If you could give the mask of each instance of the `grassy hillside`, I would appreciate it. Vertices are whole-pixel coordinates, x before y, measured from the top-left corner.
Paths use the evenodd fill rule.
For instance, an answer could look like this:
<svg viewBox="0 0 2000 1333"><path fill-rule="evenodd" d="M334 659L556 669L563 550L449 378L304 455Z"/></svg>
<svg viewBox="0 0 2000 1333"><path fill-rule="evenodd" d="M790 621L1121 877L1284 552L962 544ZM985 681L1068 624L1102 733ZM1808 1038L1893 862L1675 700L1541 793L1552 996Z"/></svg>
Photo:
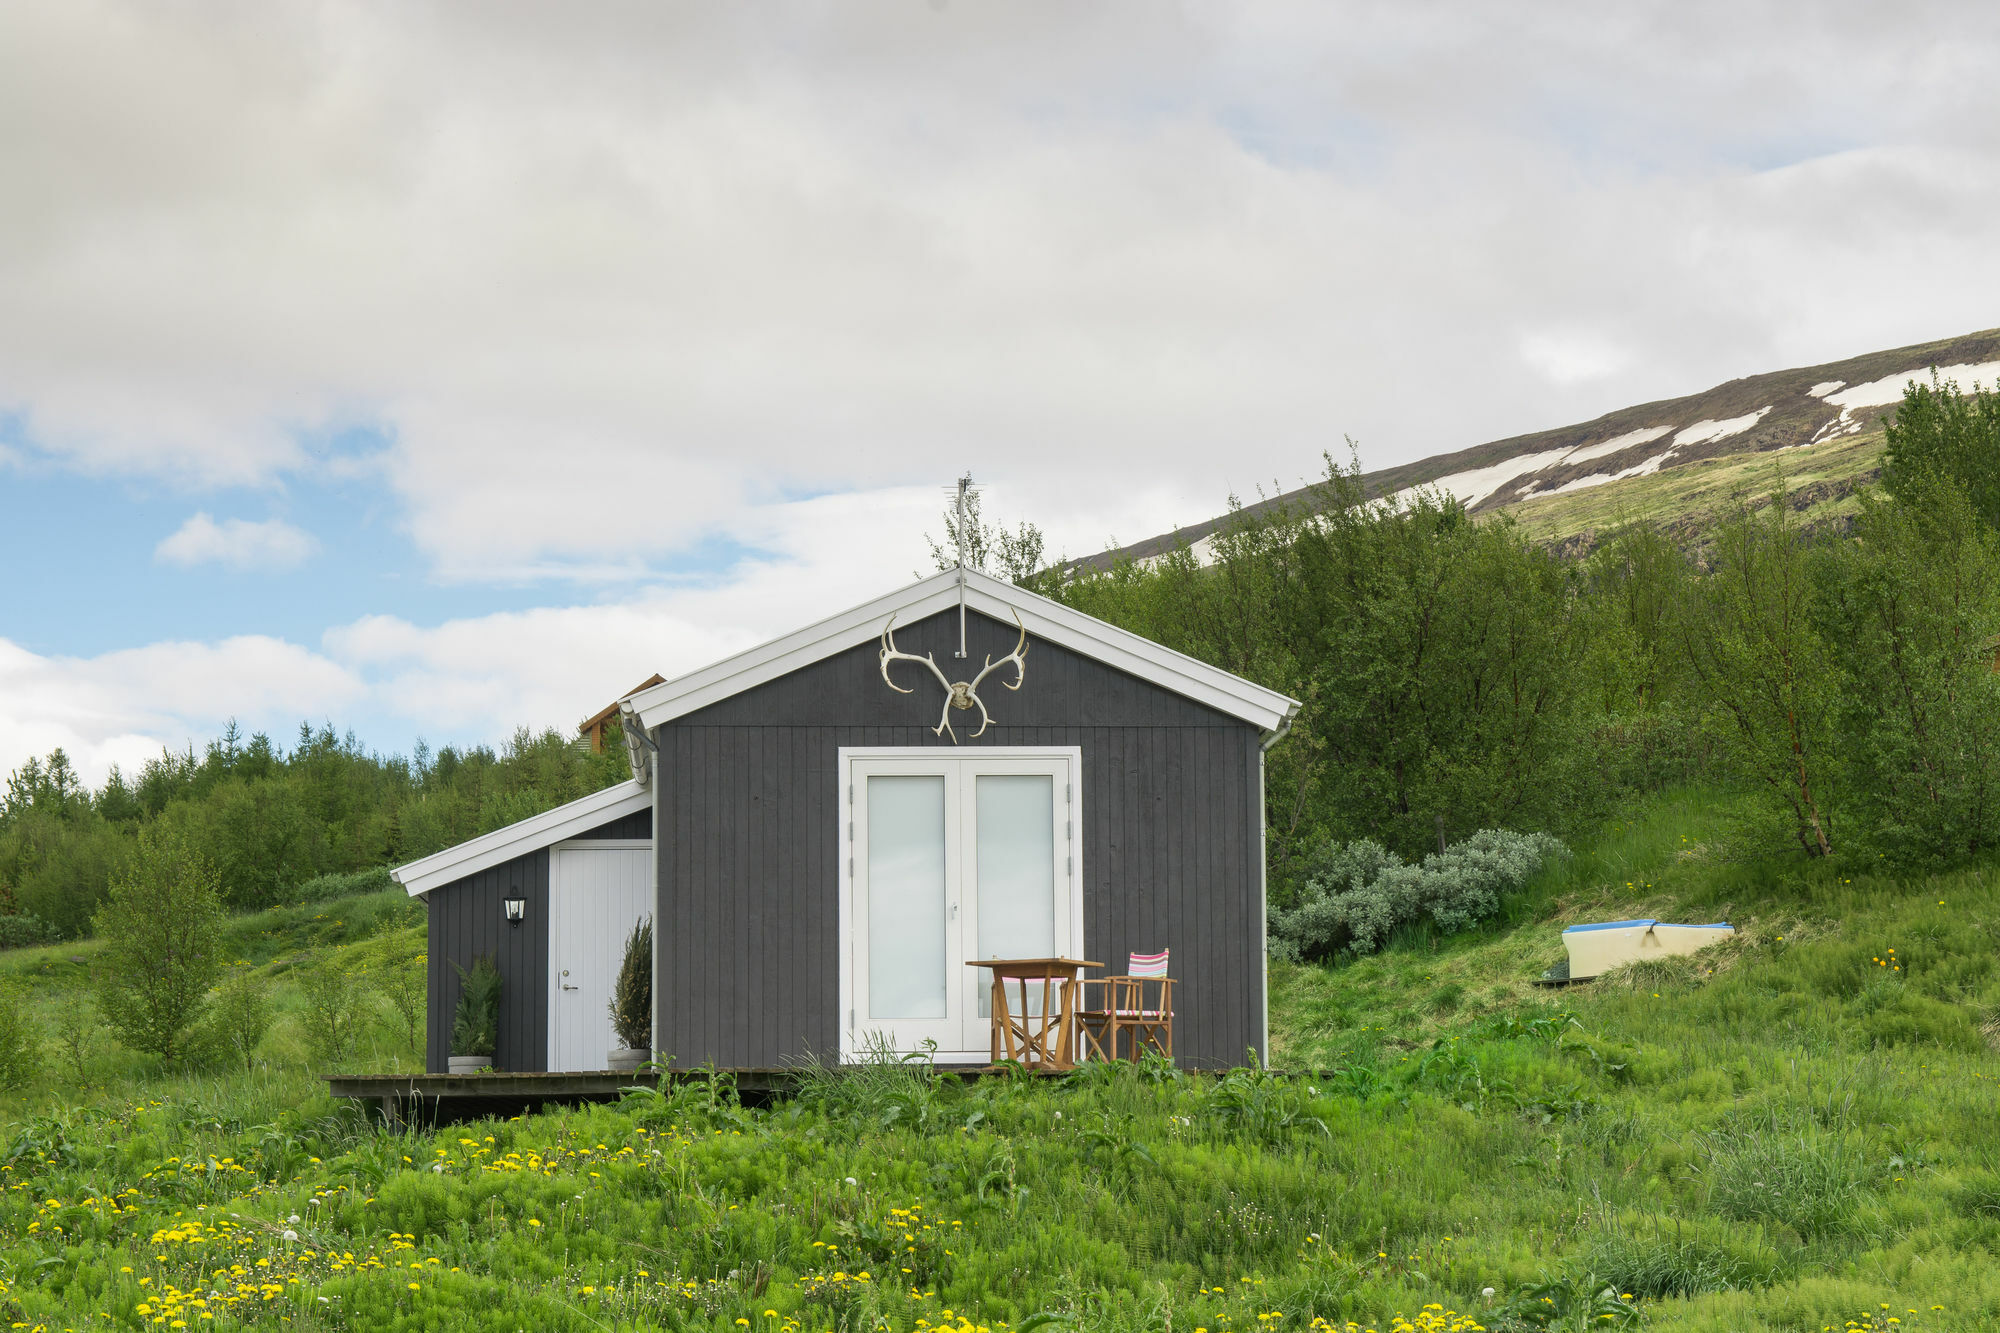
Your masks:
<svg viewBox="0 0 2000 1333"><path fill-rule="evenodd" d="M1908 880L1801 870L1791 859L1742 860L1727 854L1733 810L1699 793L1654 800L1538 880L1488 932L1439 941L1415 933L1374 959L1274 971L1274 1046L1294 1077L1093 1070L1064 1083L935 1079L916 1067L809 1085L801 1097L766 1110L740 1107L722 1086L634 1096L622 1105L390 1136L329 1104L301 1065L299 1029L281 1024L248 1074L164 1074L133 1058L102 1052L81 1089L52 1077L0 1108L8 1139L0 1170L0 1317L27 1327L997 1329L1054 1326L1109 1330L1614 1327L1635 1307L1650 1328L1979 1330L2000 1324L2000 1125L1992 1021L1999 1000L2000 877L1984 871ZM1559 955L1558 925L1631 914L1730 919L1742 939L1690 961L1551 992L1528 983ZM392 894L241 919L238 955L296 1006L297 949L333 949L362 971L408 911ZM89 948L8 955L0 964L50 1004L88 966ZM369 1063L411 1055L379 1033ZM1605 1282L1611 1321L1588 1306Z"/></svg>
<svg viewBox="0 0 2000 1333"><path fill-rule="evenodd" d="M1700 534L1710 532L1742 496L1761 502L1781 476L1790 502L1809 526L1850 520L1860 507L1854 491L1877 477L1886 441L1880 428L1778 453L1746 452L1713 457L1655 473L1559 495L1530 498L1503 510L1530 534L1541 540L1568 543L1571 550L1587 550L1600 535L1629 524L1651 524L1673 535L1685 545L1697 545Z"/></svg>

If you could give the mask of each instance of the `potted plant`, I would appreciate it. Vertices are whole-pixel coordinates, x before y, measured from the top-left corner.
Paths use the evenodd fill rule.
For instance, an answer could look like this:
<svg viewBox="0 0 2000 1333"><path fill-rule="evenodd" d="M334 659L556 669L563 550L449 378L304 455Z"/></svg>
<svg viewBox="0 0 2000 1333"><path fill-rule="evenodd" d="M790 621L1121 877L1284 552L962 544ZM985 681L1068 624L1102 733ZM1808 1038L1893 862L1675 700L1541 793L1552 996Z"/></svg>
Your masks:
<svg viewBox="0 0 2000 1333"><path fill-rule="evenodd" d="M475 959L470 970L454 964L461 982L461 991L454 1014L448 1069L452 1074L473 1073L492 1065L497 1043L497 1033L502 986L502 977L492 957L486 954Z"/></svg>
<svg viewBox="0 0 2000 1333"><path fill-rule="evenodd" d="M626 942L621 966L614 983L609 1009L614 1031L622 1046L609 1051L607 1068L615 1072L631 1072L651 1058L653 966L653 929L651 919L646 917L637 923Z"/></svg>

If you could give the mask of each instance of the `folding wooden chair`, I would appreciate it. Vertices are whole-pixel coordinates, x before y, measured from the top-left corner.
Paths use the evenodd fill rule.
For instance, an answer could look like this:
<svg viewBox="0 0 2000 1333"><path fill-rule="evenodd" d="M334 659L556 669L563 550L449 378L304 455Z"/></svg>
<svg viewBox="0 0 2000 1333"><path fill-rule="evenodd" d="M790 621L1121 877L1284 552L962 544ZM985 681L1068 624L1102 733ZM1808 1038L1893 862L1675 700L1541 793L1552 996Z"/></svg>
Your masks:
<svg viewBox="0 0 2000 1333"><path fill-rule="evenodd" d="M1170 1059L1173 1047L1173 979L1167 975L1170 951L1164 950L1156 954L1129 954L1127 974L1082 979L1082 1007L1077 1015L1085 1059L1119 1060L1119 1033L1131 1033L1129 1059L1137 1062L1141 1049L1148 1046ZM1148 981L1158 985L1157 1002L1149 1005L1146 988ZM1089 987L1101 987L1099 1004L1091 1005Z"/></svg>

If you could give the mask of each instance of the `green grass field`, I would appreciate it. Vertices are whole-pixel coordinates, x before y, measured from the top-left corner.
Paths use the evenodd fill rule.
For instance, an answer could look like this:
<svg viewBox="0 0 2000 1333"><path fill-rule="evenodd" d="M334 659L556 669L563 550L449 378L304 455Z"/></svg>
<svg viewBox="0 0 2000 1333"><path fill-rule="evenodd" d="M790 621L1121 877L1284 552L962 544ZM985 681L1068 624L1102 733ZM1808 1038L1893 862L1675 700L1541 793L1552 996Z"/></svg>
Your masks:
<svg viewBox="0 0 2000 1333"><path fill-rule="evenodd" d="M1654 799L1538 878L1493 929L1442 941L1413 933L1379 956L1340 966L1273 969L1273 1056L1289 1075L1180 1076L1159 1066L1086 1072L1066 1081L958 1081L895 1065L809 1082L798 1098L758 1110L707 1084L591 1109L391 1135L328 1101L306 1067L295 961L304 949L340 950L362 978L420 925L397 893L261 914L234 923L235 958L270 978L283 1013L248 1072L168 1073L101 1041L81 1087L57 1069L9 1099L0 1209L0 1319L21 1328L714 1329L1026 1329L1154 1330L1556 1328L1982 1330L2000 1326L1999 876L1985 871L1904 880L1730 856L1728 802L1686 792ZM1708 954L1554 992L1528 983L1560 955L1559 924L1616 915L1736 921L1742 937ZM39 1013L82 979L89 944L0 955L0 975L28 982ZM379 1026L351 1062L376 1069L417 1060L404 1038Z"/></svg>

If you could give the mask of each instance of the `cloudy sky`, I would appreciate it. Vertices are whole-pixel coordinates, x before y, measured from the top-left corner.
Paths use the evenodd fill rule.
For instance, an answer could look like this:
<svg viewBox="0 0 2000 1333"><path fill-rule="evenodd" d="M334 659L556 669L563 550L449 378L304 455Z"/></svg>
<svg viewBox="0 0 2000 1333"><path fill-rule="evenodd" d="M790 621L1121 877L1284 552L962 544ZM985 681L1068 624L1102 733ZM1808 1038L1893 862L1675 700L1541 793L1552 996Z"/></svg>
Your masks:
<svg viewBox="0 0 2000 1333"><path fill-rule="evenodd" d="M290 736L302 719L353 727L377 749L504 737L516 724L572 724L654 670L672 674L881 592L917 572L950 479L970 469L998 514L1036 519L1070 555L1211 516L1228 494L1300 482L1348 435L1376 467L1771 370L2000 325L2000 6L1962 3L1365 4L915 0L782 4L310 4L16 0L0 10L0 772L61 744L92 779L240 721Z"/></svg>

